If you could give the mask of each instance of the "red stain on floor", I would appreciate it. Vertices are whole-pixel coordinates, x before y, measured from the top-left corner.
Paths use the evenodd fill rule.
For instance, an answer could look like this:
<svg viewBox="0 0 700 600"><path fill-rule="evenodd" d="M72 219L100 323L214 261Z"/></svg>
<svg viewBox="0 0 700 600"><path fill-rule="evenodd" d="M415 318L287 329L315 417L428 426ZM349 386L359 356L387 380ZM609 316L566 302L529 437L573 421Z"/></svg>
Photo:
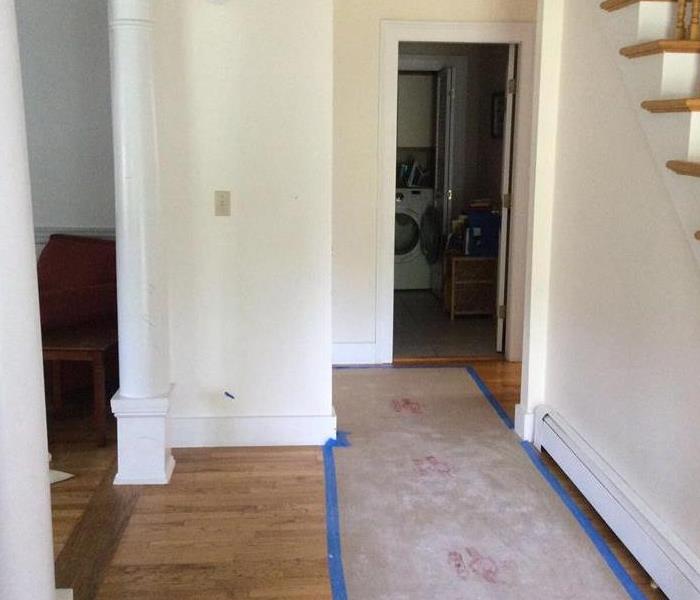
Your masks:
<svg viewBox="0 0 700 600"><path fill-rule="evenodd" d="M456 575L462 579L467 580L471 574L488 583L493 584L499 583L500 566L492 557L482 555L476 548L470 547L466 547L465 554L455 551L448 552L448 563L455 572Z"/></svg>
<svg viewBox="0 0 700 600"><path fill-rule="evenodd" d="M454 551L448 553L448 562L451 567L455 572L457 576L463 579L467 579L468 577L467 569L464 560L463 556L461 553Z"/></svg>
<svg viewBox="0 0 700 600"><path fill-rule="evenodd" d="M422 414L423 412L422 408L419 402L412 400L409 398L403 398L401 399L396 399L392 401L392 406L394 411L398 413L418 414Z"/></svg>
<svg viewBox="0 0 700 600"><path fill-rule="evenodd" d="M416 470L420 476L438 475L439 476L448 477L452 475L452 469L449 465L433 456L428 456L428 457L413 460Z"/></svg>
<svg viewBox="0 0 700 600"><path fill-rule="evenodd" d="M474 548L466 548L466 551L469 558L468 566L471 571L482 579L490 583L498 583L497 578L499 571L499 567L493 558L486 556L482 556L478 550Z"/></svg>

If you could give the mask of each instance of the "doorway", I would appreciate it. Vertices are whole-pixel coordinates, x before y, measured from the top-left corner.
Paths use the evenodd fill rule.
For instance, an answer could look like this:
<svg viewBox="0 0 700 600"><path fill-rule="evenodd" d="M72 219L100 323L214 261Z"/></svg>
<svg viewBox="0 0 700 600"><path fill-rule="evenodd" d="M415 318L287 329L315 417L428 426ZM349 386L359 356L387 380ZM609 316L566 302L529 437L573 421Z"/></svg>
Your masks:
<svg viewBox="0 0 700 600"><path fill-rule="evenodd" d="M517 85L517 46L513 44L491 44L404 42L399 44L397 98L393 337L394 361L422 359L495 358L503 354L506 323L508 232L512 177L511 160Z"/></svg>
<svg viewBox="0 0 700 600"><path fill-rule="evenodd" d="M377 229L376 248L375 340L367 350L375 364L390 363L394 361L394 322L396 207L397 175L398 73L400 69L399 46L405 43L457 44L498 44L516 47L517 99L514 110L514 123L512 143L511 188L508 230L509 235L504 276L508 291L508 300L503 311L508 324L505 328L503 356L508 361L523 361L523 341L525 333L525 296L529 269L533 267L527 259L531 245L529 217L532 203L531 184L531 145L535 43L535 29L532 23L453 23L385 21L381 27L379 99L379 185L376 208Z"/></svg>

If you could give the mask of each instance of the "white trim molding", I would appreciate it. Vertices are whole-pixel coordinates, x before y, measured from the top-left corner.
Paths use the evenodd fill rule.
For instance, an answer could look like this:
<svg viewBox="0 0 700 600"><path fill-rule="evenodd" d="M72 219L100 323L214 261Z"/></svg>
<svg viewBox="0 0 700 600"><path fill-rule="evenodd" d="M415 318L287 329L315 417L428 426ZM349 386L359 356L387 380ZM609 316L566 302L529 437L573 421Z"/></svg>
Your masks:
<svg viewBox="0 0 700 600"><path fill-rule="evenodd" d="M307 416L175 416L170 419L173 448L194 447L282 446L322 446L327 440L336 437L336 415Z"/></svg>
<svg viewBox="0 0 700 600"><path fill-rule="evenodd" d="M368 365L377 363L377 351L375 342L367 342L363 343L334 343L332 349L332 362L334 366L349 365Z"/></svg>
<svg viewBox="0 0 700 600"><path fill-rule="evenodd" d="M530 199L527 233L524 334L521 400L526 410L530 411L546 400L546 387L552 226L557 150L557 134L563 27L564 2L560 0L540 0L536 43L535 106L533 120L533 144L531 156Z"/></svg>
<svg viewBox="0 0 700 600"><path fill-rule="evenodd" d="M531 204L530 172L532 108L533 102L533 73L535 30L535 23L512 22L488 23L383 21L381 27L379 121L379 190L376 204L377 230L376 290L375 363L391 363L393 358L394 210L396 147L397 97L397 73L399 66L399 42L491 43L517 44L519 48L518 60L519 86L515 131L513 171L513 215L508 276L510 285L507 319L510 324L517 324L507 328L506 339L506 357L515 360L521 356L525 287L524 266L526 257L528 233L528 216Z"/></svg>
<svg viewBox="0 0 700 600"><path fill-rule="evenodd" d="M616 471L566 421L563 416L551 409L543 406L536 409L535 440L538 449L544 449L552 457L668 597L672 600L700 600L700 558L693 553L659 516L652 511Z"/></svg>
<svg viewBox="0 0 700 600"><path fill-rule="evenodd" d="M529 441L533 441L534 437L535 414L533 411L529 411L523 403L518 403L515 407L515 412L514 427L515 431L522 440Z"/></svg>

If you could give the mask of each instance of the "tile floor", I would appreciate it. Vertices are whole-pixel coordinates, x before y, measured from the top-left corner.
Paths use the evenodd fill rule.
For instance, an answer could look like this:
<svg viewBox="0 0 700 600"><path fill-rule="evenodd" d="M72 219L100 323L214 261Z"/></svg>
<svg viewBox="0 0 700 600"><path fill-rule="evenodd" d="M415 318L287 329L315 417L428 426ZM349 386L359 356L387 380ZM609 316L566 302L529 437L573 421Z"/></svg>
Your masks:
<svg viewBox="0 0 700 600"><path fill-rule="evenodd" d="M451 321L440 300L429 290L394 291L394 358L463 357L496 356L496 321L490 317L459 317Z"/></svg>

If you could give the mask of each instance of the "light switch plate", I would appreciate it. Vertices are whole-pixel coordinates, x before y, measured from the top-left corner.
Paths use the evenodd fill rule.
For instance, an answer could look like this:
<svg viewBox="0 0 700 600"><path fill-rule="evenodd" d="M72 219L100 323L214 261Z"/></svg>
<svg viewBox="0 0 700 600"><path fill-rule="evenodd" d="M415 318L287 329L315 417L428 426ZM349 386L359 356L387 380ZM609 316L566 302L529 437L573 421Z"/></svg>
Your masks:
<svg viewBox="0 0 700 600"><path fill-rule="evenodd" d="M231 216L231 192L219 190L214 192L215 208L215 216Z"/></svg>

